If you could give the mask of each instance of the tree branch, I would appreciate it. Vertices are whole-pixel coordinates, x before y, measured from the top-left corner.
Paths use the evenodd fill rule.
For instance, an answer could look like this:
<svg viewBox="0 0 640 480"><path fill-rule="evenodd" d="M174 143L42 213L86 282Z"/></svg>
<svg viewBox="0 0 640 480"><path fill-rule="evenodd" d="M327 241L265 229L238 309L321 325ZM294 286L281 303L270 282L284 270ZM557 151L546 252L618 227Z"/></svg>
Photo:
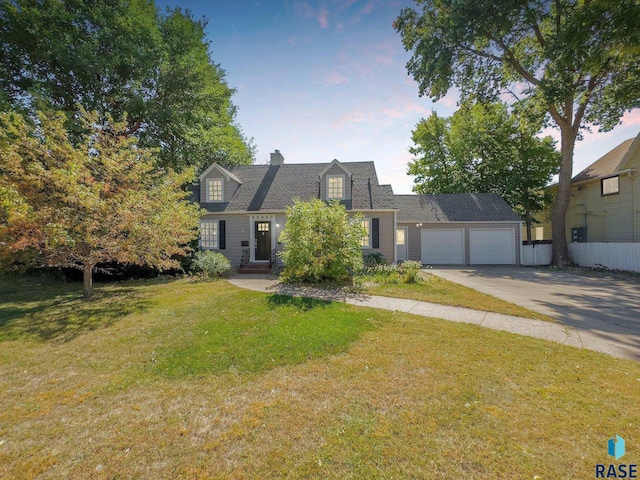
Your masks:
<svg viewBox="0 0 640 480"><path fill-rule="evenodd" d="M532 26L533 30L538 41L541 46L544 47L546 43L539 26L535 21Z"/></svg>
<svg viewBox="0 0 640 480"><path fill-rule="evenodd" d="M584 96L584 101L580 103L576 112L575 118L573 119L573 123L572 128L577 132L579 128L588 104L591 98L593 92L600 82L601 78L594 74L589 80Z"/></svg>
<svg viewBox="0 0 640 480"><path fill-rule="evenodd" d="M495 42L503 51L508 58L506 60L502 56L502 62L506 61L519 73L528 81L532 84L536 86L540 84L540 80L538 79L532 74L526 70L518 60L513 53L507 46L504 42L494 37L490 33L486 36L491 40Z"/></svg>

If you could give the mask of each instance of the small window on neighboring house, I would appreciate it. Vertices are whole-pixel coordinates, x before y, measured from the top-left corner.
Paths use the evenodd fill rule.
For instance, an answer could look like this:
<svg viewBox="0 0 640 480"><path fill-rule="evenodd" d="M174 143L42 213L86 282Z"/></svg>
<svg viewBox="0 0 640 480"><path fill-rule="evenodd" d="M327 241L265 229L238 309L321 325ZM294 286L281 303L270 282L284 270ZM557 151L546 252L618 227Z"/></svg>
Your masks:
<svg viewBox="0 0 640 480"><path fill-rule="evenodd" d="M361 247L366 248L370 248L371 246L371 223L370 219L366 219L362 221L362 226L366 232L366 236L361 240Z"/></svg>
<svg viewBox="0 0 640 480"><path fill-rule="evenodd" d="M208 179L207 184L207 202L219 202L223 201L223 179Z"/></svg>
<svg viewBox="0 0 640 480"><path fill-rule="evenodd" d="M602 195L603 196L618 194L620 190L619 187L619 176L615 176L603 179L602 179L601 183Z"/></svg>
<svg viewBox="0 0 640 480"><path fill-rule="evenodd" d="M340 175L335 176L327 176L327 200L336 199L344 199L344 176Z"/></svg>
<svg viewBox="0 0 640 480"><path fill-rule="evenodd" d="M204 249L217 249L219 246L218 223L217 221L201 221L200 226L200 247Z"/></svg>

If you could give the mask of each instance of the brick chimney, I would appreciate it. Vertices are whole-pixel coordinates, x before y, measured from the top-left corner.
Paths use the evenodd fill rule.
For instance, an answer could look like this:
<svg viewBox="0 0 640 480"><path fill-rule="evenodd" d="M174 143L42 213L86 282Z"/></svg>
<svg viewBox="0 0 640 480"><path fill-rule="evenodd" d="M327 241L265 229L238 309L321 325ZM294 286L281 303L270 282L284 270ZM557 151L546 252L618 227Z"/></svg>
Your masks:
<svg viewBox="0 0 640 480"><path fill-rule="evenodd" d="M270 165L273 166L278 166L283 164L284 162L284 158L282 154L281 154L279 150L275 150L275 152L270 154Z"/></svg>

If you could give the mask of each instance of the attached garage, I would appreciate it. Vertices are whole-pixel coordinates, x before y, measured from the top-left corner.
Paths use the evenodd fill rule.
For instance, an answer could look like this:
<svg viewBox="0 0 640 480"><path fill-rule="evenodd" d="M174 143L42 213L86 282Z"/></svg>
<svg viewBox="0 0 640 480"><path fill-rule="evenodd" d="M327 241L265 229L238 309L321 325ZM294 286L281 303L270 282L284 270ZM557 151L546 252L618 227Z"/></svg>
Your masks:
<svg viewBox="0 0 640 480"><path fill-rule="evenodd" d="M437 265L454 264L465 264L464 236L464 229L440 229L426 230L421 231L421 260L423 264Z"/></svg>
<svg viewBox="0 0 640 480"><path fill-rule="evenodd" d="M411 260L416 260L428 265L461 265L476 264L497 265L518 264L520 260L520 247L521 219L500 196L493 194L426 194L422 195L393 195L397 209L397 228L406 229L407 249L407 257Z"/></svg>
<svg viewBox="0 0 640 480"><path fill-rule="evenodd" d="M516 243L515 234L515 229L507 228L471 228L469 231L469 240L470 264L485 264L489 265L504 264L516 264L516 254L515 247Z"/></svg>

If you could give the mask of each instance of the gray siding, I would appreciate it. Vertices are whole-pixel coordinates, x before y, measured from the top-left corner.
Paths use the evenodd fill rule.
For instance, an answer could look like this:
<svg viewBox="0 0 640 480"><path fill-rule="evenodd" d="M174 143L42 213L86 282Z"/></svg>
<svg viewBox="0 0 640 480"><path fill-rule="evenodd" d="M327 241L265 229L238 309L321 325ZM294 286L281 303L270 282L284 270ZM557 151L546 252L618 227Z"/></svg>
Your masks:
<svg viewBox="0 0 640 480"><path fill-rule="evenodd" d="M344 169L339 166L341 165L333 164L320 178L320 198L327 201L327 176L338 175L344 175L345 199L346 200L352 199L352 188L350 175L347 174Z"/></svg>
<svg viewBox="0 0 640 480"><path fill-rule="evenodd" d="M240 266L242 249L248 247L242 247L240 242L245 241L249 242L250 238L249 225L249 217L245 214L237 215L204 215L201 220L225 220L226 234L226 248L219 251L228 257L234 267Z"/></svg>
<svg viewBox="0 0 640 480"><path fill-rule="evenodd" d="M520 264L520 247L522 239L520 224L516 223L474 223L470 222L460 223L445 223L433 224L423 223L422 226L418 226L414 223L398 223L398 227L402 226L408 228L408 258L411 260L421 261L421 230L428 229L463 229L465 241L465 264L470 264L470 251L469 230L476 228L513 228L515 231L515 244L516 264Z"/></svg>
<svg viewBox="0 0 640 480"><path fill-rule="evenodd" d="M233 180L227 179L223 173L217 168L213 168L200 182L201 187L200 190L200 203L207 203L206 195L207 193L207 183L209 179L223 179L224 194L223 203L229 201L238 188L239 184Z"/></svg>
<svg viewBox="0 0 640 480"><path fill-rule="evenodd" d="M381 253L386 259L388 263L392 263L394 259L394 237L395 233L394 226L394 216L393 212L378 212L365 211L361 212L366 219L379 218L379 248L365 248L362 250L364 255L371 253Z"/></svg>

